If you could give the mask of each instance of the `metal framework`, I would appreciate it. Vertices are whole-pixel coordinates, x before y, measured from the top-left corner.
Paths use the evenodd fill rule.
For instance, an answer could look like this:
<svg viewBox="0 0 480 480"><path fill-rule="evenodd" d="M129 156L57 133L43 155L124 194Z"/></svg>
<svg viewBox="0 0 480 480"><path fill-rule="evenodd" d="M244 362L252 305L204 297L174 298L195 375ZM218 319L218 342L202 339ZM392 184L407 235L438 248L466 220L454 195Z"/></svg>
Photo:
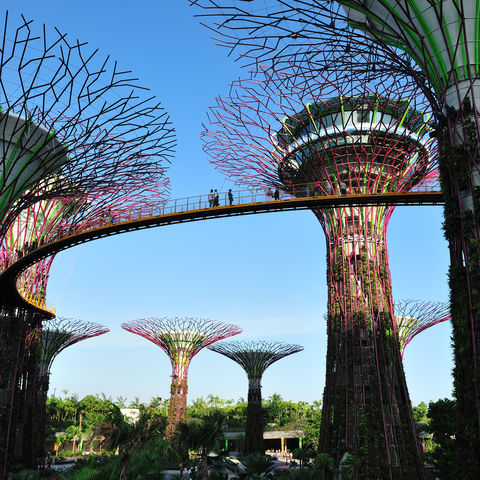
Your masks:
<svg viewBox="0 0 480 480"><path fill-rule="evenodd" d="M174 135L168 116L155 97L150 96L133 76L79 41L71 40L57 29L53 31L20 17L16 28L5 13L0 36L0 213L1 263L4 268L43 241L48 241L63 228L111 215L114 208L134 208L162 203L168 184L164 163L169 160L174 144ZM18 429L18 410L19 400L35 374L35 357L29 354L29 343L25 341L25 333L38 327L42 319L29 304L45 309L44 291L51 259L45 259L41 264L22 274L19 283L27 303L0 293L0 309L3 321L0 343L0 434L0 477L4 476L15 454L15 433Z"/></svg>
<svg viewBox="0 0 480 480"><path fill-rule="evenodd" d="M122 324L122 328L143 337L159 346L170 358L172 369L171 394L166 435L169 439L175 434L177 423L185 421L186 416L188 385L188 368L194 356L202 349L218 341L243 332L240 327L235 325L203 319L187 317L183 318L176 317L170 318L169 317L140 319Z"/></svg>
<svg viewBox="0 0 480 480"><path fill-rule="evenodd" d="M204 133L206 150L217 167L231 178L254 184L286 189L292 184L309 183L308 189L296 195L307 195L314 191L321 195L394 191L406 191L436 175L434 141L428 138L428 126L412 92L392 80L371 91L367 86L352 83L350 78L315 78L307 64L296 65L296 76L270 70L252 80L235 82L228 98L219 99L209 113L211 128ZM360 460L354 478L422 478L424 474L402 364L394 314L386 239L386 228L395 206L388 206L312 209L323 227L327 239L328 333L327 368L323 407L320 450L333 456L338 465L348 453Z"/></svg>
<svg viewBox="0 0 480 480"><path fill-rule="evenodd" d="M239 364L246 372L248 379L248 401L244 451L245 454L256 453L264 454L265 450L263 436L263 429L264 425L262 411L261 379L266 369L275 362L285 357L304 350L302 346L273 341L235 341L233 342L224 342L209 346L208 348L229 358Z"/></svg>
<svg viewBox="0 0 480 480"><path fill-rule="evenodd" d="M400 342L402 358L403 358L407 345L412 341L415 336L429 328L443 322L447 321L451 319L449 303L445 302L433 302L414 300L403 300L395 303L394 307L398 336Z"/></svg>
<svg viewBox="0 0 480 480"><path fill-rule="evenodd" d="M172 129L168 116L154 97L148 98L128 71L122 71L109 59L101 59L96 51L89 50L84 43L69 40L65 34L35 28L33 22L21 18L19 28L11 27L6 13L2 31L0 70L0 141L2 154L0 192L0 216L2 227L6 228L22 209L40 199L74 194L78 197L108 190L121 194L126 179L139 178L138 184L143 192L147 187L141 180L148 176L154 185L159 177L163 179L165 169L158 160L169 160L174 142ZM51 177L63 180L51 182ZM43 188L38 188L39 182L43 182Z"/></svg>
<svg viewBox="0 0 480 480"><path fill-rule="evenodd" d="M49 386L50 371L54 360L65 349L81 341L108 333L110 329L98 324L69 318L57 317L55 319L43 322L41 329L30 331L27 336L30 343L36 343L37 351L37 367L36 376L31 393L36 401L28 402L27 406L34 407L29 411L30 417L25 418L25 422L22 427L24 442L24 451L33 455L31 461L35 461L38 457L43 459L46 421L46 403Z"/></svg>
<svg viewBox="0 0 480 480"><path fill-rule="evenodd" d="M422 91L434 115L441 153L439 161L446 205L444 229L451 253L451 267L449 276L455 362L454 383L457 411L458 475L467 478L480 478L480 342L480 219L478 213L478 189L480 185L479 122L480 100L480 12L477 2L468 0L434 2L430 0L383 2L376 0L341 0L337 3L326 0L275 0L244 2L233 0L190 0L203 8L200 15L214 18L213 29L220 32L220 42L239 53L250 63L269 60L282 65L292 54L299 58L315 59L318 71L356 70L369 80L398 73ZM323 57L325 50L337 52L335 61L328 63Z"/></svg>

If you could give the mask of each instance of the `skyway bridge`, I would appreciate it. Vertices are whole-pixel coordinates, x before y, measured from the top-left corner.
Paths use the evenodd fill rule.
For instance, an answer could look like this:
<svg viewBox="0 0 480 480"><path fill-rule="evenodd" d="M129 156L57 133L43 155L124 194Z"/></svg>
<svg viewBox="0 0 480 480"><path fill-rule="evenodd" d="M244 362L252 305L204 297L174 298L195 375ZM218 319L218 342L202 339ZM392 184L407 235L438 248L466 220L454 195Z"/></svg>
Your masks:
<svg viewBox="0 0 480 480"><path fill-rule="evenodd" d="M17 278L22 271L42 259L77 245L118 234L169 225L194 221L264 213L351 206L371 206L388 205L392 206L413 205L434 205L443 203L442 193L437 185L417 187L407 192L394 192L369 194L355 193L320 195L304 190L293 195L282 192L280 198L275 199L272 192L256 189L234 191L231 199L226 191L218 195L218 206L210 195L204 195L170 200L154 207L128 211L116 211L95 221L89 221L64 229L60 228L56 235L44 243L37 245L26 252L15 252L0 272L0 301L7 307L17 307L30 308L46 317L53 318L55 314L55 307L48 305L43 297L17 288Z"/></svg>

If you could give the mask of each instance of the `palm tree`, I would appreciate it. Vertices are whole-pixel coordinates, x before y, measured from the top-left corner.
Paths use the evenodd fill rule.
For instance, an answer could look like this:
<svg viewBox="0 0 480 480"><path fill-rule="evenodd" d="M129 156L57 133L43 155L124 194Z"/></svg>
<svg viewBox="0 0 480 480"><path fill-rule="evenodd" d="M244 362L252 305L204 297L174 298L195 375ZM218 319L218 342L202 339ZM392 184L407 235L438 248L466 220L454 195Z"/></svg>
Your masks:
<svg viewBox="0 0 480 480"><path fill-rule="evenodd" d="M126 480L128 472L130 461L133 455L144 447L147 442L161 436L162 432L162 422L154 418L149 418L141 414L137 422L132 424L126 421L120 410L117 407L105 420L101 422L94 433L94 437L101 437L106 447L117 449L120 459L120 469L119 480Z"/></svg>
<svg viewBox="0 0 480 480"><path fill-rule="evenodd" d="M130 402L129 407L130 408L139 408L143 405L142 404L138 396L137 396Z"/></svg>
<svg viewBox="0 0 480 480"><path fill-rule="evenodd" d="M125 408L127 400L128 400L127 398L122 396L118 396L114 403L120 408Z"/></svg>
<svg viewBox="0 0 480 480"><path fill-rule="evenodd" d="M208 471L207 458L208 454L215 446L218 440L222 437L223 433L222 427L226 416L221 412L217 410L206 415L200 419L191 419L184 423L180 423L177 428L176 440L180 446L189 449L195 450L200 452L202 480L207 480L208 476Z"/></svg>

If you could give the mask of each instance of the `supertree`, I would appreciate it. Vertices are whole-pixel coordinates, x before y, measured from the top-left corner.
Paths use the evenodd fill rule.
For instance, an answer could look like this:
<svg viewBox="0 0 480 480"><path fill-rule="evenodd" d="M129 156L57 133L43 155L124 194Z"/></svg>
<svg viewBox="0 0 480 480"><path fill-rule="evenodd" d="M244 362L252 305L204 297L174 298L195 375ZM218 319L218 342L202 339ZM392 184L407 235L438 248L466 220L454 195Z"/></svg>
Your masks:
<svg viewBox="0 0 480 480"><path fill-rule="evenodd" d="M165 351L170 359L172 367L171 395L169 409L169 413L166 434L166 438L173 438L178 423L186 420L186 413L188 386L187 381L190 362L199 351L215 342L243 332L240 327L235 325L203 319L187 317L183 318L176 317L152 318L140 319L122 324L122 328L132 333L138 334L154 343Z"/></svg>
<svg viewBox="0 0 480 480"><path fill-rule="evenodd" d="M109 57L103 58L84 43L69 40L61 31L39 27L22 17L14 28L5 13L0 46L0 141L2 148L2 175L0 181L0 236L4 239L12 223L29 206L50 199L61 199L61 203L75 202L75 221L89 218L94 211L98 216L108 196L110 205L118 206L117 202L136 202L135 193L153 202L159 186L164 193L166 183L164 161L170 158L174 142L173 131L168 116L154 97L150 96L129 71L121 70ZM4 292L0 292L0 301L2 321L0 339L0 441L0 471L5 474L13 449L11 433L15 431L13 415L24 368L23 359L29 358L25 334L44 318L26 305L21 305ZM23 246L6 258L2 253L2 267L6 267L23 253ZM34 281L27 296L40 293L34 290L42 286ZM37 267L45 279L49 259L43 267Z"/></svg>
<svg viewBox="0 0 480 480"><path fill-rule="evenodd" d="M202 15L215 17L215 28L221 32L221 43L237 50L252 63L267 59L280 63L293 52L298 58L304 55L310 59L321 56L317 66L320 70L361 69L369 75L401 74L409 78L426 97L435 117L440 150L439 165L445 201L444 231L449 244L451 263L449 277L455 363L453 373L457 415L457 465L460 476L480 478L480 309L480 219L477 213L480 164L478 147L480 131L479 112L480 93L479 80L480 65L479 38L480 9L473 0L435 2L431 0L407 1L403 0L390 4L374 0L341 0L337 3L327 0L270 0L266 2L239 2L235 0L190 0L205 9ZM321 57L325 50L335 49L338 54L335 62L327 66Z"/></svg>
<svg viewBox="0 0 480 480"><path fill-rule="evenodd" d="M219 98L209 113L211 126L205 133L205 149L212 156L214 164L233 179L264 186L269 185L297 195L330 195L350 193L358 194L407 191L435 174L435 149L422 113L411 90L391 80L373 90L369 84L361 84L351 78L310 78L311 70L303 64L296 66L296 76L267 70L263 78L234 82L229 98ZM327 243L328 322L327 368L319 450L334 456L337 466L348 453L360 460L354 478L422 478L424 474L402 364L393 306L386 240L386 227L394 209L392 205L312 209L323 227Z"/></svg>
<svg viewBox="0 0 480 480"><path fill-rule="evenodd" d="M69 318L58 317L54 319L43 322L41 328L34 328L27 333L27 340L31 345L30 354L36 356L36 374L34 378L29 378L29 388L24 391L26 395L34 395L34 402L27 398L24 403L26 407L22 413L22 421L18 426L18 433L21 433L22 445L17 448L23 452L22 459L30 464L35 463L39 457L43 459L46 421L46 404L51 368L54 360L65 349L83 340L107 333L110 329L98 324Z"/></svg>
<svg viewBox="0 0 480 480"><path fill-rule="evenodd" d="M122 71L109 58L101 59L96 51L90 51L85 44L78 41L69 42L67 36L56 30L36 29L32 22L22 17L18 28L11 27L6 13L2 34L0 65L0 135L2 149L2 176L0 184L0 218L3 229L28 205L41 199L96 191L115 187L119 190L127 177L148 174L153 181L164 174L164 167L158 162L171 156L174 139L168 116L155 98L144 96L144 89L128 71ZM131 167L116 174L120 164ZM46 188L38 188L39 182L44 182ZM63 180L51 182L52 176Z"/></svg>
<svg viewBox="0 0 480 480"><path fill-rule="evenodd" d="M78 228L88 227L91 222L98 222L104 212L109 211L113 214L122 208L127 208L132 205L148 205L151 200L145 192L136 193L136 180L130 183L126 177L123 188L124 192L114 195L107 191L102 195L93 196L85 195L82 199L66 197L40 201L23 210L20 216L11 223L0 246L0 259L2 267L6 267L20 257L38 245L53 239L61 232L73 227ZM29 440L22 448L14 445L19 435L14 435L16 417L22 424L26 416L15 417L14 412L23 411L38 404L35 400L36 390L31 388L35 383L38 368L36 364L37 356L31 354L32 343L25 340L25 336L33 329L38 328L43 315L16 308L14 315L4 318L3 328L10 326L10 334L5 333L5 337L16 344L23 346L23 354L10 356L10 349L2 349L2 371L8 372L7 364L18 365L12 373L7 390L12 390L13 395L8 402L2 416L5 423L12 423L11 414L14 421L8 443L15 442L11 446L15 462L35 466L37 446ZM50 268L54 258L54 254L24 270L17 279L17 288L28 303L52 313L54 311L46 305L46 292ZM149 187L155 192L156 203L161 199L159 185ZM28 428L16 427L24 432L28 432Z"/></svg>
<svg viewBox="0 0 480 480"><path fill-rule="evenodd" d="M246 372L248 379L248 401L244 451L245 454L256 453L264 454L263 426L261 380L266 369L275 362L289 355L302 351L304 347L275 341L236 341L232 342L224 342L212 345L207 348L213 351L219 353L238 363Z"/></svg>
<svg viewBox="0 0 480 480"><path fill-rule="evenodd" d="M431 327L440 323L450 320L451 316L448 302L433 302L414 300L403 300L395 302L394 308L398 334L398 337L400 342L402 358L403 358L407 345L412 341L414 337Z"/></svg>

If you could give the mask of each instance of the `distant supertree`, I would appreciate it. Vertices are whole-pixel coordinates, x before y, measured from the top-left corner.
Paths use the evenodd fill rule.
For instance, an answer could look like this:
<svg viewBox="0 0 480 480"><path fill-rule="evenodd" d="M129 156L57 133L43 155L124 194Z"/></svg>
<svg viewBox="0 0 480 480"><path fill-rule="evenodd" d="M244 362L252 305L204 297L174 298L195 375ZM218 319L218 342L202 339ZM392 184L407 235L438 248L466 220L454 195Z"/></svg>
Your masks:
<svg viewBox="0 0 480 480"><path fill-rule="evenodd" d="M406 347L413 339L417 335L429 328L433 326L451 319L449 303L445 302L431 302L415 300L405 300L396 302L394 308L398 334L401 347L402 359L405 352Z"/></svg>
<svg viewBox="0 0 480 480"><path fill-rule="evenodd" d="M31 456L29 463L35 462L37 458L43 458L44 454L45 429L46 425L46 404L51 368L54 360L63 350L83 340L107 333L110 329L98 324L69 318L57 317L55 319L43 322L41 329L34 329L27 333L27 341L37 347L36 377L30 386L26 393L34 396L35 402L27 401L22 424L18 426L23 438L23 459L28 460L27 455Z"/></svg>
<svg viewBox="0 0 480 480"><path fill-rule="evenodd" d="M369 84L360 84L347 77L315 77L307 65L294 65L296 76L291 76L271 69L251 80L234 82L229 98L219 98L208 114L212 125L205 132L205 147L215 165L232 179L260 186L270 186L301 196L404 192L429 179L435 174L435 151L421 107L408 89L391 79L372 91ZM392 298L386 236L387 224L395 208L391 205L312 209L324 229L327 245L328 323L327 368L319 449L333 456L338 466L347 453L359 459L354 478L423 478L423 470L400 353Z"/></svg>
<svg viewBox="0 0 480 480"><path fill-rule="evenodd" d="M457 413L458 475L467 478L480 478L480 219L476 212L479 201L480 156L479 151L480 127L480 55L478 46L480 42L480 12L477 2L469 0L435 2L430 0L400 1L391 4L379 1L343 0L336 2L328 0L279 0L242 2L237 0L190 0L206 9L200 14L214 17L214 28L221 32L221 41L251 63L268 60L280 64L292 54L310 59L317 58L317 70L325 72L353 69L374 77L400 74L409 79L427 98L436 120L435 127L441 152L439 162L445 202L445 235L449 243L451 262L449 277L455 363L453 371ZM324 50L337 51L335 62L325 63L323 59Z"/></svg>
<svg viewBox="0 0 480 480"><path fill-rule="evenodd" d="M265 450L264 446L263 433L264 424L263 420L262 409L261 379L266 369L275 362L289 355L302 351L304 347L273 341L236 341L232 342L224 342L209 346L208 348L229 358L238 363L246 372L248 379L248 398L247 417L245 435L244 453L248 454L257 452L263 454Z"/></svg>
<svg viewBox="0 0 480 480"><path fill-rule="evenodd" d="M188 389L188 368L193 357L202 349L217 341L239 334L242 330L236 325L189 317L183 318L174 317L170 318L156 318L138 319L121 325L126 330L139 335L151 341L164 350L170 358L172 369L171 395L166 435L170 439L174 434L178 423L185 421Z"/></svg>

